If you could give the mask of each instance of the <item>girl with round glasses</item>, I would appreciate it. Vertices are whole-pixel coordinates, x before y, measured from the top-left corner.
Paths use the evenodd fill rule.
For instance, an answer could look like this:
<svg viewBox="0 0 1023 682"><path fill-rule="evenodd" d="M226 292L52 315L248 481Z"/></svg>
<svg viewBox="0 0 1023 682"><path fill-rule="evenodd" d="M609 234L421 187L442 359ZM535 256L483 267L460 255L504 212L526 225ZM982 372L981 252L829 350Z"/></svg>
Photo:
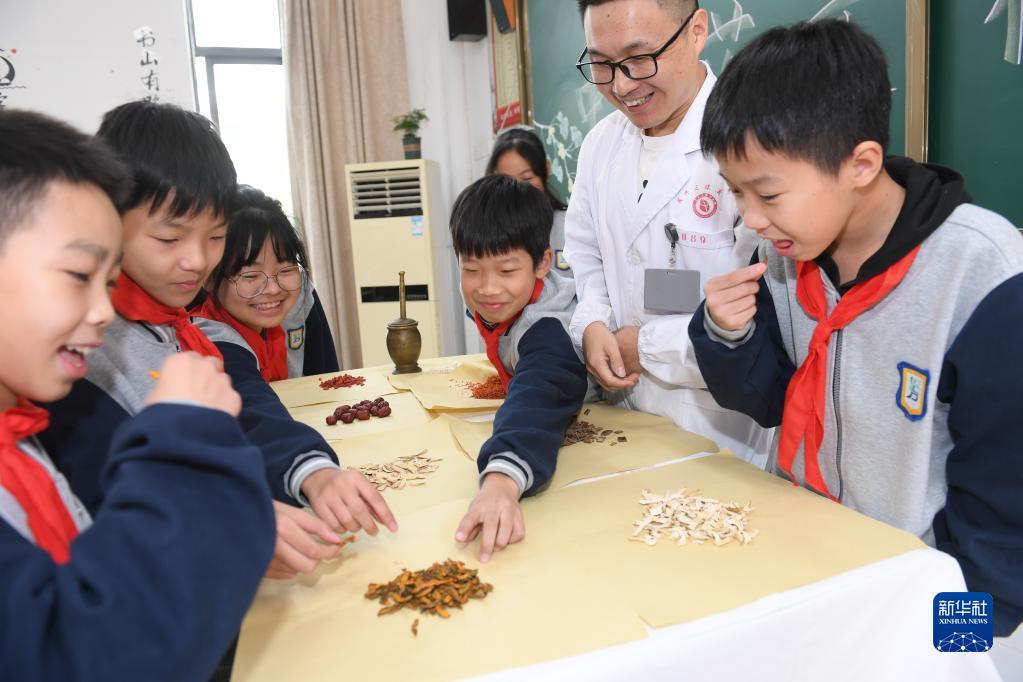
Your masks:
<svg viewBox="0 0 1023 682"><path fill-rule="evenodd" d="M333 342L323 311L307 273L307 256L303 243L278 202L257 189L242 185L239 190L237 203L228 228L223 259L210 275L206 284L207 298L193 314L227 323L240 334L255 354L263 377L269 381L339 370Z"/></svg>

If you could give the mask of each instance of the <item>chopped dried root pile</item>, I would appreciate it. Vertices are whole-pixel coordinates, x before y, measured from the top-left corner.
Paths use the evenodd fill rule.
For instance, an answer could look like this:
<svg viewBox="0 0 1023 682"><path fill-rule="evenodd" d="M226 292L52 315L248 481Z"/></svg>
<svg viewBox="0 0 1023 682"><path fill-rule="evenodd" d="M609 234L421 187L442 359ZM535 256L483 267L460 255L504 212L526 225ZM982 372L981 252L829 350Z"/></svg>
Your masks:
<svg viewBox="0 0 1023 682"><path fill-rule="evenodd" d="M373 464L357 467L380 492L386 489L401 489L407 486L421 486L426 484L426 474L434 472L439 468L440 459L432 459L425 456L428 451L424 450L414 455L406 456L384 464Z"/></svg>
<svg viewBox="0 0 1023 682"><path fill-rule="evenodd" d="M754 510L749 501L743 507L735 503L724 503L715 499L698 495L698 491L689 492L684 488L675 493L667 493L663 497L652 494L649 490L643 490L643 495L639 502L644 508L644 517L634 522L636 529L629 539L655 545L662 535L669 537L681 545L691 542L698 544L710 542L717 546L725 545L734 540L743 545L749 543L759 534L759 530L748 531L748 514Z"/></svg>
<svg viewBox="0 0 1023 682"><path fill-rule="evenodd" d="M434 563L430 568L411 572L406 569L392 581L382 584L370 584L365 595L366 599L376 599L384 606L377 612L380 616L407 608L448 618L450 608L460 608L471 599L483 599L494 587L479 580L477 570L467 568L463 562L449 559L443 563ZM419 619L415 619L412 626L412 633L417 636Z"/></svg>
<svg viewBox="0 0 1023 682"><path fill-rule="evenodd" d="M576 418L568 425L561 447L566 447L578 443L603 443L610 439L609 446L627 442L627 437L623 435L623 430L605 429L586 421Z"/></svg>

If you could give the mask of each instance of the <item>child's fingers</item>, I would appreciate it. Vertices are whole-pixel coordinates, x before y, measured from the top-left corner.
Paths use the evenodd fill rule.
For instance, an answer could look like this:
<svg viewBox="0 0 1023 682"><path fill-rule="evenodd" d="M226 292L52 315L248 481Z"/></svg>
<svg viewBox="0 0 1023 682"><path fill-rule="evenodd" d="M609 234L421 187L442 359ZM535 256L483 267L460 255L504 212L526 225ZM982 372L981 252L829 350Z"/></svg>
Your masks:
<svg viewBox="0 0 1023 682"><path fill-rule="evenodd" d="M524 539L525 533L524 522L521 513L516 513L514 517L512 525L512 532L511 534L510 543L516 543Z"/></svg>
<svg viewBox="0 0 1023 682"><path fill-rule="evenodd" d="M340 539L331 544L323 544L314 540L313 535L296 525L286 524L278 528L278 541L284 543L304 556L317 561L332 558L341 550L336 544Z"/></svg>
<svg viewBox="0 0 1023 682"><path fill-rule="evenodd" d="M353 517L348 508L338 497L328 502L332 512L337 519L341 527L353 533L358 532L362 527L360 523Z"/></svg>
<svg viewBox="0 0 1023 682"><path fill-rule="evenodd" d="M470 508L461 520L456 530L455 537L456 542L463 543L471 542L477 535L479 531L479 514L474 508Z"/></svg>
<svg viewBox="0 0 1023 682"><path fill-rule="evenodd" d="M301 573L308 573L314 571L319 561L304 554L289 543L278 537L278 542L274 552L275 561L281 564L288 569Z"/></svg>
<svg viewBox="0 0 1023 682"><path fill-rule="evenodd" d="M746 281L729 288L716 291L710 293L707 300L713 305L720 306L735 301L747 298L754 298L760 289L760 285L756 282Z"/></svg>
<svg viewBox="0 0 1023 682"><path fill-rule="evenodd" d="M495 548L498 550L503 550L510 544L513 527L512 519L510 518L513 514L506 512L499 517L498 522L499 526L495 538Z"/></svg>
<svg viewBox="0 0 1023 682"><path fill-rule="evenodd" d="M483 520L483 525L480 537L480 550L479 557L480 561L484 563L490 560L493 555L499 523L499 515L496 513L489 513Z"/></svg>
<svg viewBox="0 0 1023 682"><path fill-rule="evenodd" d="M766 264L762 263L757 263L741 269L728 273L714 277L707 281L705 289L708 295L713 291L718 291L734 287L746 282L754 282L761 278L766 270Z"/></svg>
<svg viewBox="0 0 1023 682"><path fill-rule="evenodd" d="M395 517L381 494L373 485L366 481L364 486L360 487L361 495L364 502L368 505L373 516L393 533L397 531L398 527Z"/></svg>
<svg viewBox="0 0 1023 682"><path fill-rule="evenodd" d="M334 544L340 542L340 536L334 532L332 527L336 527L331 518L323 518L324 513L314 507L318 516L314 516L296 508L290 508L293 512L287 514L287 518L306 533L316 535L326 542ZM327 517L331 516L327 507ZM322 504L318 506L323 508Z"/></svg>
<svg viewBox="0 0 1023 682"><path fill-rule="evenodd" d="M361 497L356 497L355 499L347 501L339 499L335 502L335 506L339 505L346 506L348 511L354 519L357 524L369 535L374 536L378 534L378 528L372 517L369 507L363 502ZM335 513L338 513L336 509Z"/></svg>

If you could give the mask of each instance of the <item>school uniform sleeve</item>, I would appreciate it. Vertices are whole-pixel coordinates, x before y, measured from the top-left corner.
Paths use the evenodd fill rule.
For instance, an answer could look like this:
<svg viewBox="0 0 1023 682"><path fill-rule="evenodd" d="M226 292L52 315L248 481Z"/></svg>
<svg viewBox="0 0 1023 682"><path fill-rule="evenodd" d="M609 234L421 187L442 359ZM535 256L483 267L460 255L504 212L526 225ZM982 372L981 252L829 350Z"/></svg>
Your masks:
<svg viewBox="0 0 1023 682"><path fill-rule="evenodd" d="M313 305L305 321L305 343L303 363L303 376L308 376L339 371L340 369L333 338L321 303L315 289L312 289Z"/></svg>
<svg viewBox="0 0 1023 682"><path fill-rule="evenodd" d="M591 181L589 173L589 147L584 140L577 166L577 174L565 220L565 255L574 276L578 299L578 303L569 326L570 337L577 348L582 348L583 331L593 322L601 322L614 331L615 325L603 269L603 260L597 237L597 221L591 197Z"/></svg>
<svg viewBox="0 0 1023 682"><path fill-rule="evenodd" d="M339 468L336 455L320 434L313 428L295 420L291 417L277 395L263 379L252 351L233 342L216 342L216 346L223 354L225 370L231 378L233 386L242 398L242 409L239 420L247 439L262 451L265 463L267 479L274 499L291 504L308 504L301 490L302 483L313 472L327 468Z"/></svg>
<svg viewBox="0 0 1023 682"><path fill-rule="evenodd" d="M112 441L117 427L131 419L131 415L109 395L89 380L83 379L74 383L69 394L59 401L43 405L50 413L49 427L37 437L57 468L65 477L76 496L91 514L95 515L105 495L100 484L101 474L107 463Z"/></svg>
<svg viewBox="0 0 1023 682"><path fill-rule="evenodd" d="M1016 275L992 290L973 313L945 355L937 391L937 400L949 405L948 424L954 445L945 463L948 491L945 507L936 514L933 526L937 548L957 557L970 590L990 592L994 598L995 635L1009 636L1023 620L1023 508L1019 501L1023 485L1023 457L1019 456L1023 439L1023 366L1018 357L1023 344L1023 275Z"/></svg>
<svg viewBox="0 0 1023 682"><path fill-rule="evenodd" d="M92 525L72 542L70 562L60 565L9 526L0 522L0 582L3 592L2 637L0 641L0 668L3 678L23 682L77 680L206 680L237 631L272 555L275 539L274 518L258 450L246 444L235 418L207 408L155 404L117 429L102 480L107 497Z"/></svg>
<svg viewBox="0 0 1023 682"><path fill-rule="evenodd" d="M781 424L786 390L796 368L784 348L772 298L766 286L761 286L756 296L756 311L752 324L741 335L724 332L706 315L705 300L693 316L688 328L688 332L699 368L710 392L720 406L741 412L751 417L762 427L770 428Z"/></svg>
<svg viewBox="0 0 1023 682"><path fill-rule="evenodd" d="M505 473L517 482L521 495L531 495L542 489L549 481L556 467L557 454L568 426L581 407L587 388L586 369L578 357L568 334L557 318L543 318L535 323L519 340L519 358L504 402L495 416L493 434L481 448L477 463L482 477L491 472Z"/></svg>

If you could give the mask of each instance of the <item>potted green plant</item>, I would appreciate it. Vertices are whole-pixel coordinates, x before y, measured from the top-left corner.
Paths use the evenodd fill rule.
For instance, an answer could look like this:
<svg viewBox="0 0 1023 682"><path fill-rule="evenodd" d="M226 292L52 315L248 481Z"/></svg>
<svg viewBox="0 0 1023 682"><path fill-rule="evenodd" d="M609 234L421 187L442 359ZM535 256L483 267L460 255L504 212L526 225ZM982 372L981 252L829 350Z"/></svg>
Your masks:
<svg viewBox="0 0 1023 682"><path fill-rule="evenodd" d="M406 159L421 159L421 139L418 134L420 126L423 122L429 120L423 108L417 108L393 119L395 131L403 133L403 146Z"/></svg>

